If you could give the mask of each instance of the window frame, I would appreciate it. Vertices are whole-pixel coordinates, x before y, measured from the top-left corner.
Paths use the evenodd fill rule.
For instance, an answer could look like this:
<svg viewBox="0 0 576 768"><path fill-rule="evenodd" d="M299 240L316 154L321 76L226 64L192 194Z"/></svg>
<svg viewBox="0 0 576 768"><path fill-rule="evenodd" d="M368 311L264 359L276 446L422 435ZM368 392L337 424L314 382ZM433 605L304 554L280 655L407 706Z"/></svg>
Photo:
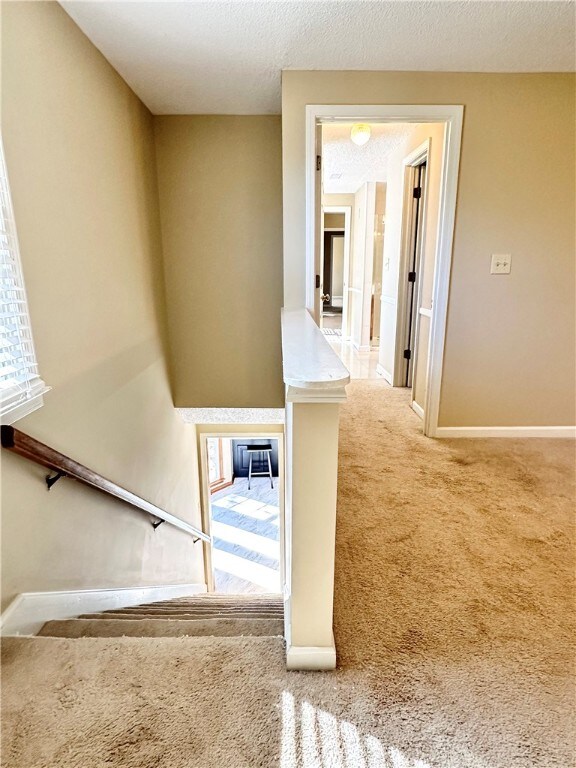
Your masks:
<svg viewBox="0 0 576 768"><path fill-rule="evenodd" d="M20 337L18 347L24 352L26 346L28 350L27 356L30 362L26 366L29 372L35 374L28 379L20 396L13 389L5 392L0 389L0 425L10 425L28 415L42 406L44 402L43 395L50 389L39 374L38 361L34 341L28 300L26 292L18 239L4 149L2 138L0 136L0 204L5 209L2 213L3 224L0 228L5 232L7 239L5 249L10 253L10 270L16 283L15 290L20 294L19 299L21 306L19 314L25 318L22 325L26 335ZM3 308L11 302L3 299ZM2 362L0 362L0 375L2 372Z"/></svg>

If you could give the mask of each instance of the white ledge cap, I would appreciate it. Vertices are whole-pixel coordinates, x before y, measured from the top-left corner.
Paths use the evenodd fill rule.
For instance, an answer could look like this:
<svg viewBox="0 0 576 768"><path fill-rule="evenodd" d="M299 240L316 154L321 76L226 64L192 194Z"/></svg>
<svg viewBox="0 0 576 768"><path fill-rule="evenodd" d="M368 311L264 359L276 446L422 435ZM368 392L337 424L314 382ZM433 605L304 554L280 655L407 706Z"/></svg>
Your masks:
<svg viewBox="0 0 576 768"><path fill-rule="evenodd" d="M297 310L282 310L282 337L283 377L286 385L300 390L342 390L350 381L350 375L348 370L334 351L306 309Z"/></svg>

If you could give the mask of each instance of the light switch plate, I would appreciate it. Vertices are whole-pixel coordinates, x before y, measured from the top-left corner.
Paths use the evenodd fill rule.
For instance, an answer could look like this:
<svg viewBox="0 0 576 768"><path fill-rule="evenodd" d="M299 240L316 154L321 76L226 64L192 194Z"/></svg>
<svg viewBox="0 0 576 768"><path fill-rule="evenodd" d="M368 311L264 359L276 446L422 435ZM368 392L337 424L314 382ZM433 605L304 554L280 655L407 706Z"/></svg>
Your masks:
<svg viewBox="0 0 576 768"><path fill-rule="evenodd" d="M492 254L491 261L491 265L490 274L510 274L511 270L511 254Z"/></svg>

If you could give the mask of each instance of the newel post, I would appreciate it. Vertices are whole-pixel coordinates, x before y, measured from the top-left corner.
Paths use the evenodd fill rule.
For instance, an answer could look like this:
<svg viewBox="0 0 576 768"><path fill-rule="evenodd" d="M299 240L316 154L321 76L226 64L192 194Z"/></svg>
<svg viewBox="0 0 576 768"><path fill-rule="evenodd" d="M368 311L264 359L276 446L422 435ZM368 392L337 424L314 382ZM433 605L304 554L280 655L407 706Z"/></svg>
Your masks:
<svg viewBox="0 0 576 768"><path fill-rule="evenodd" d="M288 669L332 669L337 665L333 633L333 613L339 413L340 404L346 399L345 387L349 380L349 373L306 312L296 320L295 313L285 313L283 319L284 375L286 386L286 520L285 531L286 553L286 601L285 610L287 653ZM298 332L300 354L293 356L294 348L287 343ZM288 324L286 315L292 315Z"/></svg>

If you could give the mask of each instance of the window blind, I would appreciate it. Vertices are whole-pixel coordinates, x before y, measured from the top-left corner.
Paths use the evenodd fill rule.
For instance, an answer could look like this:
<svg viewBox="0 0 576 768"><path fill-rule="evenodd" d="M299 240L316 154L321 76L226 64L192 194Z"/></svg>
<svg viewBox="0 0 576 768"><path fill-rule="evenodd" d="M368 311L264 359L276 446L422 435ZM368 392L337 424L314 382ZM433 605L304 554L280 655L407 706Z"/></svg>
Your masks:
<svg viewBox="0 0 576 768"><path fill-rule="evenodd" d="M49 389L40 377L35 354L27 302L23 279L3 148L0 140L0 204L1 210L0 229L0 415L2 424L9 424L33 410L41 404L41 395Z"/></svg>

